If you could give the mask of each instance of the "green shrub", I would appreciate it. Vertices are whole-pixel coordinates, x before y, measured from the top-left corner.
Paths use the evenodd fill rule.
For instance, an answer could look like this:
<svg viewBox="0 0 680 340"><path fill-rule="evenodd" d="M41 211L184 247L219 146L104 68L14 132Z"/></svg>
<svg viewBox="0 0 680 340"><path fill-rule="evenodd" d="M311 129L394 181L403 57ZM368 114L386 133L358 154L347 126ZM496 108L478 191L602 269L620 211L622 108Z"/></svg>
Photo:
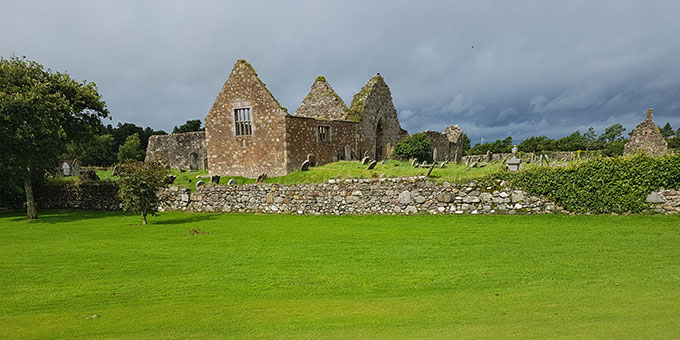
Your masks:
<svg viewBox="0 0 680 340"><path fill-rule="evenodd" d="M423 133L417 133L402 140L395 145L393 153L393 156L399 159L406 160L410 158L416 158L420 161L432 162L432 153L429 142Z"/></svg>
<svg viewBox="0 0 680 340"><path fill-rule="evenodd" d="M610 158L598 158L563 168L538 168L516 173L507 173L504 177L531 194L545 196L569 211L580 213L612 213L641 212L650 206L646 201L647 195L660 187L671 188L677 188L680 184L680 155L671 155L658 158L652 158L639 154L633 156Z"/></svg>

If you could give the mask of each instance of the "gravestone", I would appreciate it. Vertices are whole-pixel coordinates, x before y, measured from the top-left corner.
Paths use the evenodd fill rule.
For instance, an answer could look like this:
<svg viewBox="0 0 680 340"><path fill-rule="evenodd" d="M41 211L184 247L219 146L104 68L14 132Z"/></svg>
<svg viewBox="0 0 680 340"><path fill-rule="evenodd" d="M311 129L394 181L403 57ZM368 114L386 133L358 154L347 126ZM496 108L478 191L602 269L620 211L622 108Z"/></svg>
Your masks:
<svg viewBox="0 0 680 340"><path fill-rule="evenodd" d="M81 180L92 181L97 181L101 179L99 177L94 170L85 170L81 172L80 176L79 176Z"/></svg>
<svg viewBox="0 0 680 340"><path fill-rule="evenodd" d="M232 186L238 185L237 184L236 180L232 178L233 179L229 179L229 182L228 180L227 185Z"/></svg>
<svg viewBox="0 0 680 340"><path fill-rule="evenodd" d="M364 156L364 157L361 162L363 166L364 165L365 165L369 163L370 159L368 156Z"/></svg>
<svg viewBox="0 0 680 340"><path fill-rule="evenodd" d="M211 183L218 184L219 184L220 178L220 176L218 175L213 175L211 178Z"/></svg>
<svg viewBox="0 0 680 340"><path fill-rule="evenodd" d="M198 188L206 184L205 183L203 180L200 180L196 182L196 188Z"/></svg>
<svg viewBox="0 0 680 340"><path fill-rule="evenodd" d="M438 159L438 149L435 147L433 151L433 162L436 162Z"/></svg>
<svg viewBox="0 0 680 340"><path fill-rule="evenodd" d="M263 173L259 175L256 181L258 183L265 181L267 178L267 174L265 173Z"/></svg>
<svg viewBox="0 0 680 340"><path fill-rule="evenodd" d="M308 167L311 166L313 166L312 167L316 165L315 158L315 156L311 153L307 155Z"/></svg>
<svg viewBox="0 0 680 340"><path fill-rule="evenodd" d="M367 151L365 151L363 156L364 158L369 157L369 152Z"/></svg>
<svg viewBox="0 0 680 340"><path fill-rule="evenodd" d="M477 166L477 162L472 161L474 162L470 163L469 167L471 168L475 168Z"/></svg>
<svg viewBox="0 0 680 340"><path fill-rule="evenodd" d="M512 147L512 152L513 156L507 162L507 164L509 171L518 171L521 163L521 160L518 158L516 156L518 150L516 146Z"/></svg>
<svg viewBox="0 0 680 340"><path fill-rule="evenodd" d="M310 161L308 160L304 160L300 168L301 171L308 171L309 165L310 165Z"/></svg>
<svg viewBox="0 0 680 340"><path fill-rule="evenodd" d="M351 147L348 145L346 145L344 149L344 154L345 160L352 160L352 154Z"/></svg>
<svg viewBox="0 0 680 340"><path fill-rule="evenodd" d="M66 177L71 176L71 170L69 164L66 162L65 161L62 165L63 176Z"/></svg>
<svg viewBox="0 0 680 340"><path fill-rule="evenodd" d="M491 151L487 151L486 155L485 156L485 162L490 162L493 158L493 153Z"/></svg>
<svg viewBox="0 0 680 340"><path fill-rule="evenodd" d="M434 168L434 162L429 168L427 172L426 177L430 177L431 174Z"/></svg>
<svg viewBox="0 0 680 340"><path fill-rule="evenodd" d="M370 163L367 168L367 170L371 170L374 169L377 163L377 161L373 160L375 161L370 162Z"/></svg>
<svg viewBox="0 0 680 340"><path fill-rule="evenodd" d="M414 158L411 163L412 166L416 166L418 163L418 159L416 158Z"/></svg>
<svg viewBox="0 0 680 340"><path fill-rule="evenodd" d="M388 163L388 159L386 158L382 160L381 163L382 164L387 164Z"/></svg>
<svg viewBox="0 0 680 340"><path fill-rule="evenodd" d="M446 166L446 162L443 162L440 164L440 168L445 168Z"/></svg>

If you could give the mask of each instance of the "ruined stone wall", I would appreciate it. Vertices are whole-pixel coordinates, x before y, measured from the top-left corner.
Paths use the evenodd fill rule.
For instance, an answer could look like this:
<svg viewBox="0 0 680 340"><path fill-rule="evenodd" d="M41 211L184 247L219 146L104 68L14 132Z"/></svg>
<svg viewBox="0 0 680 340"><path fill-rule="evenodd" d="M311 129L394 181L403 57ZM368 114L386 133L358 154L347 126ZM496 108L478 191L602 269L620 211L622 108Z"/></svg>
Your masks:
<svg viewBox="0 0 680 340"><path fill-rule="evenodd" d="M650 193L647 198L647 202L651 204L654 211L658 213L673 214L680 214L680 190L676 189L660 189L660 190Z"/></svg>
<svg viewBox="0 0 680 340"><path fill-rule="evenodd" d="M650 156L655 157L663 156L667 151L667 142L661 133L658 127L653 120L653 108L646 111L647 117L633 131L629 140L624 147L624 155L630 154L640 151Z"/></svg>
<svg viewBox="0 0 680 340"><path fill-rule="evenodd" d="M320 120L311 118L291 116L293 117L286 117L286 171L291 172L300 169L301 164L306 160L309 154L313 155L314 165L319 165L338 160L340 156L345 156L345 146L350 146L351 150L356 150L357 132L357 123L353 122L332 120ZM330 139L325 142L319 141L318 130L318 126L326 126L330 127Z"/></svg>
<svg viewBox="0 0 680 340"><path fill-rule="evenodd" d="M435 148L436 150L436 157L433 161L440 162L447 160L454 161L456 156L455 153L456 151L455 144L453 148L447 136L445 134L435 131L428 130L423 132L430 145L430 148L434 158L435 154Z"/></svg>
<svg viewBox="0 0 680 340"><path fill-rule="evenodd" d="M225 83L205 120L206 130L206 142L209 159L209 171L210 175L256 177L265 172L270 176L280 176L286 174L285 151L287 147L285 140L285 118L287 114L259 78L253 68L245 60L239 60L234 67L228 79ZM252 136L236 136L235 130L234 111L241 108L249 108L252 121Z"/></svg>
<svg viewBox="0 0 680 340"><path fill-rule="evenodd" d="M162 207L163 210L181 210L201 212L236 212L314 214L342 215L353 214L375 214L388 215L426 213L431 214L538 214L562 211L559 207L543 198L527 195L523 190L515 190L506 186L504 182L498 180L494 187L473 183L458 185L446 183L438 186L424 177L412 178L398 178L331 180L326 183L297 185L263 184L253 184L238 186L207 185L200 187L193 194L187 189L172 187L162 193L167 197Z"/></svg>
<svg viewBox="0 0 680 340"><path fill-rule="evenodd" d="M359 120L359 154L363 155L364 151L368 151L370 159L382 159L388 156L388 151L394 147L398 141L408 136L408 132L401 128L395 107L394 107L390 90L382 77L378 74L370 79L358 94L354 97L348 118L354 118Z"/></svg>
<svg viewBox="0 0 680 340"><path fill-rule="evenodd" d="M187 133L180 133L168 135L155 135L150 137L146 153L146 161L152 160L156 157L160 157L164 163L175 169L191 169L197 166L198 169L207 169L208 156L206 146L205 132L189 132ZM197 154L192 157L192 153Z"/></svg>

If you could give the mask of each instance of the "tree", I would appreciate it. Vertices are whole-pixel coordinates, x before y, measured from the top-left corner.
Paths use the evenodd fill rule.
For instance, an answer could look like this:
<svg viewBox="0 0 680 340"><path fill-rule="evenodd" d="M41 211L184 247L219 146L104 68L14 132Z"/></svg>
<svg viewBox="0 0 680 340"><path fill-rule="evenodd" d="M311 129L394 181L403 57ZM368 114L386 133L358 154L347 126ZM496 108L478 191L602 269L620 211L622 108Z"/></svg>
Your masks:
<svg viewBox="0 0 680 340"><path fill-rule="evenodd" d="M119 178L117 182L119 186L119 190L118 194L123 204L123 210L141 214L142 218L142 224L147 226L147 214L156 215L160 201L157 192L166 185L165 181L169 171L159 162L155 161L143 162L133 160L119 165Z"/></svg>
<svg viewBox="0 0 680 340"><path fill-rule="evenodd" d="M205 129L201 127L202 123L201 120L195 119L197 120L189 120L184 124L179 127L175 126L173 130L173 133L182 133L189 132L204 131Z"/></svg>
<svg viewBox="0 0 680 340"><path fill-rule="evenodd" d="M78 82L70 78L68 74L50 71L37 62L13 56L8 59L0 58L0 166L8 173L22 180L27 208L27 218L32 219L38 218L33 193L33 183L36 178L42 178L47 171L55 168L59 156L64 153L68 142L85 138L101 123L100 119L108 116L108 110L93 82Z"/></svg>
<svg viewBox="0 0 680 340"><path fill-rule="evenodd" d="M393 153L395 157L403 160L411 158L415 158L422 161L432 162L432 151L429 142L424 133L418 133L401 140L395 145Z"/></svg>
<svg viewBox="0 0 680 340"><path fill-rule="evenodd" d="M610 143L614 141L618 140L622 138L622 134L626 129L620 124L615 124L611 126L606 128L604 132L599 138L600 142Z"/></svg>
<svg viewBox="0 0 680 340"><path fill-rule="evenodd" d="M588 142L587 138L583 135L581 135L580 131L576 131L568 136L561 138L557 141L557 148L562 151L568 151L585 150L588 146Z"/></svg>
<svg viewBox="0 0 680 340"><path fill-rule="evenodd" d="M463 133L460 138L460 145L461 143L462 153L463 155L467 155L471 147L471 141L469 137L468 137L466 133Z"/></svg>
<svg viewBox="0 0 680 340"><path fill-rule="evenodd" d="M135 134L128 136L124 144L120 146L117 156L119 162L125 162L131 160L136 160L140 161L144 159L145 155L145 151L141 149L139 136L136 132Z"/></svg>
<svg viewBox="0 0 680 340"><path fill-rule="evenodd" d="M117 155L114 149L115 142L112 135L108 134L95 136L85 142L71 143L68 148L68 153L76 158L80 160L81 164L95 166L109 166L115 163L117 158Z"/></svg>
<svg viewBox="0 0 680 340"><path fill-rule="evenodd" d="M472 155L477 154L484 154L490 151L493 153L507 153L511 152L512 146L512 137L509 136L502 140L497 140L491 143L477 144L469 150L468 154Z"/></svg>
<svg viewBox="0 0 680 340"><path fill-rule="evenodd" d="M598 138L596 133L593 127L588 128L588 132L584 133L583 137L585 138L586 142L586 150L598 149L600 146L598 142Z"/></svg>
<svg viewBox="0 0 680 340"><path fill-rule="evenodd" d="M664 126L663 128L660 128L660 131L664 138L668 138L672 137L675 133L670 123L668 121Z"/></svg>
<svg viewBox="0 0 680 340"><path fill-rule="evenodd" d="M552 139L545 136L540 136L536 137L531 137L525 140L518 145L518 150L525 152L531 152L552 151L556 149L556 142Z"/></svg>

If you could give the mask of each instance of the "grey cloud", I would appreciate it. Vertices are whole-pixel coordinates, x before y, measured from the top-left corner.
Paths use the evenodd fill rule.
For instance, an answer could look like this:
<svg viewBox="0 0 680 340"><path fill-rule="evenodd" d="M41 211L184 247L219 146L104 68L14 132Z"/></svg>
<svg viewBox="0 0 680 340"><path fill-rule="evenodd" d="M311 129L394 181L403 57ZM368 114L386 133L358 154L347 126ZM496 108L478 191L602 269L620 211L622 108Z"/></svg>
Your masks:
<svg viewBox="0 0 680 340"><path fill-rule="evenodd" d="M475 140L491 140L511 135L518 141L532 135L562 136L592 126L601 131L609 124L622 123L630 130L643 118L646 107L656 107L656 123L680 127L680 63L676 60L680 52L680 25L675 14L680 12L680 3L669 1L622 2L614 1L478 1L467 3L444 1L344 1L340 2L302 1L287 2L271 1L174 1L96 1L27 1L6 3L0 15L0 30L12 33L0 35L0 56L8 57L13 51L80 79L96 81L109 106L115 121L128 121L167 130L189 119L204 118L236 59L247 58L280 102L292 111L300 104L316 76L323 73L347 104L373 73L380 72L389 84L403 127L412 132L458 124Z"/></svg>

